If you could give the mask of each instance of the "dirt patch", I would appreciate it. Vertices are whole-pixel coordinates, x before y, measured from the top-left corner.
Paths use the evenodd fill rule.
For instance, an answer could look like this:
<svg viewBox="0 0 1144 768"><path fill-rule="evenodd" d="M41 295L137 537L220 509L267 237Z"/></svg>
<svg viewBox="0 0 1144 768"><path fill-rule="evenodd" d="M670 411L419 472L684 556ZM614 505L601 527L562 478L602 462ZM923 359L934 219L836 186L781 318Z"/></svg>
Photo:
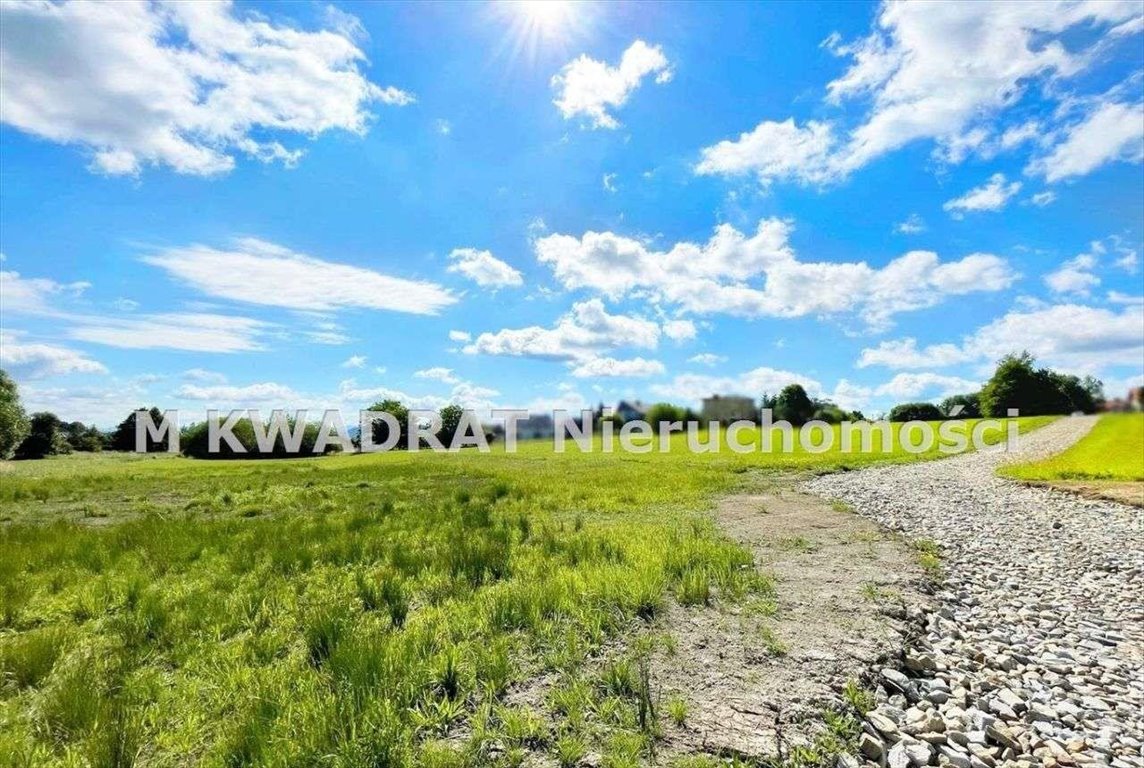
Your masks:
<svg viewBox="0 0 1144 768"><path fill-rule="evenodd" d="M677 754L699 752L753 756L774 756L781 738L789 744L807 743L821 730L823 708L840 700L840 690L848 680L859 680L872 668L897 654L907 630L905 603L916 605L926 601L920 590L926 579L911 550L898 538L844 508L795 491L776 489L764 494L730 496L720 503L715 516L726 533L753 550L758 567L775 578L777 595L771 604L701 609L672 606L663 624L675 639L674 652L656 658L652 677L662 699L680 695L688 704L688 716L682 726L664 722L664 752Z"/></svg>
<svg viewBox="0 0 1144 768"><path fill-rule="evenodd" d="M1035 487L1050 487L1079 495L1086 498L1103 499L1110 500L1140 508L1144 508L1144 483L1129 481L1075 481L1056 480L1052 481L1023 481L1023 484Z"/></svg>

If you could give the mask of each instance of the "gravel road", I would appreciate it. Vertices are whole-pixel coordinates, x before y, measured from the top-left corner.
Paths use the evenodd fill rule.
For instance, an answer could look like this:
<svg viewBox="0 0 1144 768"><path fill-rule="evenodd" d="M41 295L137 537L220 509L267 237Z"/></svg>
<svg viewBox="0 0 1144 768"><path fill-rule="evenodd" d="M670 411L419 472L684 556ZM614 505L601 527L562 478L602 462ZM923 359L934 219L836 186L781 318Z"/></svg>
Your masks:
<svg viewBox="0 0 1144 768"><path fill-rule="evenodd" d="M1085 435L1096 417L1064 418L1021 438L1016 452L993 450L936 461L823 476L807 484L810 492L847 501L857 512L912 539L929 538L941 546L944 577L921 634L906 651L902 669L882 669L877 708L868 714L861 749L864 760L894 768L929 765L982 768L1046 765L1144 768L1144 512L1132 507L1019 484L995 476L999 463L1056 453Z"/></svg>

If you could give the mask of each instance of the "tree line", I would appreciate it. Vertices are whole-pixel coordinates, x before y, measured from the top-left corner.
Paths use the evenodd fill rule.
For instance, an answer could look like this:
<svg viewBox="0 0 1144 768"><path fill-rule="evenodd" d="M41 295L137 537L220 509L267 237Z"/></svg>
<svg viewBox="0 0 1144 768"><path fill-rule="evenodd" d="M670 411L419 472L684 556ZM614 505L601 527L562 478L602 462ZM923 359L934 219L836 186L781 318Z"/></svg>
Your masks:
<svg viewBox="0 0 1144 768"><path fill-rule="evenodd" d="M932 402L912 402L895 405L886 417L891 421L933 421L954 418L1004 417L1014 408L1022 417L1098 411L1104 400L1102 383L1089 375L1083 378L1037 366L1033 356L1025 352L1002 357L988 382L977 392L951 396L936 404ZM75 452L134 451L136 446L135 411L107 432L78 421L66 422L48 411L27 415L20 402L17 386L8 374L0 368L0 458L33 459ZM798 427L814 419L832 423L863 420L862 412L845 410L828 400L812 398L800 384L790 384L774 395L764 394L759 405L771 409L774 422L784 420ZM270 451L259 451L253 424L245 417L231 430L246 452L234 452L224 441L216 454L208 450L208 425L204 422L187 426L180 432L181 453L194 458L275 458L298 455L287 450L280 436ZM700 419L691 409L666 403L657 403L649 408L644 419L653 426ZM451 404L439 409L436 436L445 445L451 444L465 413L460 405ZM369 410L391 413L400 427L396 448L407 447L409 408L393 398L374 403ZM318 424L304 424L300 452L310 454L318 439ZM374 445L390 441L389 425L379 420L372 425ZM147 438L147 451L165 451L167 446ZM157 407L148 410L157 425L163 416ZM297 424L288 419L291 432Z"/></svg>

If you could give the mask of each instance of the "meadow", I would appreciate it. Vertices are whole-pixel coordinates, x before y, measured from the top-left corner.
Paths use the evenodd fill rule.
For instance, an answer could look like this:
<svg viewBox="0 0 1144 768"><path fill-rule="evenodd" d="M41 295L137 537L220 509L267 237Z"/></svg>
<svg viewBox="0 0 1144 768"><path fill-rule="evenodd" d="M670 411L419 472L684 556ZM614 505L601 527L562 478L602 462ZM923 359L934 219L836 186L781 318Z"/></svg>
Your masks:
<svg viewBox="0 0 1144 768"><path fill-rule="evenodd" d="M654 752L663 705L654 700L643 659L651 642L670 653L670 628L656 624L668 603L766 611L778 588L748 552L722 535L709 514L715 497L758 482L786 482L802 473L852 469L875 462L920 460L894 444L888 453L692 454L679 438L667 454L553 452L550 441L525 442L518 453L395 453L286 460L212 462L162 456L92 455L0 464L0 764L71 766L407 766L517 765L536 752L572 766L591 750L608 766L638 765ZM591 663L609 643L638 636L605 665ZM551 679L540 702L528 697L529 680ZM1020 419L1022 431L1047 423L1048 417Z"/></svg>
<svg viewBox="0 0 1144 768"><path fill-rule="evenodd" d="M1007 467L1002 470L1002 474L1018 479L1035 481L1076 480L1144 481L1144 413L1130 414L1107 414L1101 417L1089 434L1064 452L1040 461Z"/></svg>

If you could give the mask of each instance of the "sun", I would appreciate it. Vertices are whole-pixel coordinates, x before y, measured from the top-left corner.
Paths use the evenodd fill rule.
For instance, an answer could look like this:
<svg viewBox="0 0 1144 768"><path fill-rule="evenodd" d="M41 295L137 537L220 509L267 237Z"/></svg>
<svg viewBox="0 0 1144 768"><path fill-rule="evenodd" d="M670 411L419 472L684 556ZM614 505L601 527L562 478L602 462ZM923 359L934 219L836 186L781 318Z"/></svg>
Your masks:
<svg viewBox="0 0 1144 768"><path fill-rule="evenodd" d="M521 18L524 26L541 35L547 37L559 35L562 31L566 31L573 18L573 7L574 3L569 0L510 0L509 5Z"/></svg>

